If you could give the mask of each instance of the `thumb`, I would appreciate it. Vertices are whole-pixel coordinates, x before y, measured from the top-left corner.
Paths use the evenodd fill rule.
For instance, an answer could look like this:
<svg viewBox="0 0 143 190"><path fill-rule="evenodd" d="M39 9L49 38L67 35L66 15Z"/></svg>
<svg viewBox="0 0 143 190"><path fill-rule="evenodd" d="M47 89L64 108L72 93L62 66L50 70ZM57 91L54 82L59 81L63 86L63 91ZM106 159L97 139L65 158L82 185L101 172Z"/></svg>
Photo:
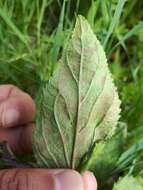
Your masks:
<svg viewBox="0 0 143 190"><path fill-rule="evenodd" d="M12 169L10 170L1 170L0 173L0 189L5 190L17 189L18 190L69 190L96 190L96 181L92 174L89 173L91 172L86 172L83 176L83 177L78 173L76 171L70 170L57 170L37 169Z"/></svg>

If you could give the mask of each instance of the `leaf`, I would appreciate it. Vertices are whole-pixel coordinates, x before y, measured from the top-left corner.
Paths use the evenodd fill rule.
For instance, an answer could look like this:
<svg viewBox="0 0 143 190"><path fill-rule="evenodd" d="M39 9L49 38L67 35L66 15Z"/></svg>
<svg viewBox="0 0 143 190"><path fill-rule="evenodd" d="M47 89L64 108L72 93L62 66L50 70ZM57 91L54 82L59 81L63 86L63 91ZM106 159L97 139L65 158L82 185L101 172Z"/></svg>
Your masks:
<svg viewBox="0 0 143 190"><path fill-rule="evenodd" d="M90 170L90 171L94 172L95 175L98 182L98 186L102 185L103 186L112 175L113 170L115 167L118 160L118 159L123 151L124 146L127 134L127 126L123 123L119 123L118 127L116 129L115 133L111 138L107 140L103 140L98 143L95 144L95 146L92 151L91 154L87 154L87 158L81 163L80 171Z"/></svg>
<svg viewBox="0 0 143 190"><path fill-rule="evenodd" d="M42 167L77 168L79 165L81 160L88 151L94 144L98 140L112 136L114 132L119 116L120 108L120 101L115 87L113 83L107 66L105 53L102 47L90 27L87 21L80 15L77 19L76 25L72 36L70 40L67 44L64 50L61 61L53 75L50 79L49 82L42 86L38 97L37 108L37 126L34 132L33 139L33 145L38 165Z"/></svg>
<svg viewBox="0 0 143 190"><path fill-rule="evenodd" d="M143 175L140 175L136 177L136 178L143 187ZM141 174L143 174L143 170L142 169Z"/></svg>
<svg viewBox="0 0 143 190"><path fill-rule="evenodd" d="M126 176L123 178L119 179L119 181L114 185L113 190L128 190L126 189L133 190L142 190L143 188L138 181L138 179L137 181L134 177L130 176Z"/></svg>

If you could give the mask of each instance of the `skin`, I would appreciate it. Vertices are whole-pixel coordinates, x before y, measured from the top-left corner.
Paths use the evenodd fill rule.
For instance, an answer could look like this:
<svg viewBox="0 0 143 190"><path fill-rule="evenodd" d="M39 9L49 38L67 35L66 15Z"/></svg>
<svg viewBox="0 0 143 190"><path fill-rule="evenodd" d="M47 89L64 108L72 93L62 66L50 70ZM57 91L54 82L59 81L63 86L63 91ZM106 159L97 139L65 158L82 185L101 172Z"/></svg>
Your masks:
<svg viewBox="0 0 143 190"><path fill-rule="evenodd" d="M0 141L6 140L10 145L14 152L21 154L22 153L26 154L32 152L32 144L31 142L32 132L34 128L34 124L32 122L35 115L35 105L31 97L27 94L16 87L12 85L0 85ZM55 169L54 170L50 169L35 169L30 168L26 169L8 169L0 170L0 190L38 190L42 189L43 190L97 190L97 185L96 180L93 174L88 171L81 175L77 172L73 170Z"/></svg>

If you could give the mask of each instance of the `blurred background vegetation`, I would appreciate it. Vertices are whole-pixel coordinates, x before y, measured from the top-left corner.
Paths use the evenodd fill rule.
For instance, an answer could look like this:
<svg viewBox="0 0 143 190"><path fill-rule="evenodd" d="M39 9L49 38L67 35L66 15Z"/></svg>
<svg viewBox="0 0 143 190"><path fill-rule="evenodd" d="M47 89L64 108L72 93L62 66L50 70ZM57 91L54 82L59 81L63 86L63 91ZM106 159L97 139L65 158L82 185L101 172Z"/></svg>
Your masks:
<svg viewBox="0 0 143 190"><path fill-rule="evenodd" d="M143 149L143 10L143 0L29 0L0 0L0 84L4 84L8 83L15 84L35 97L40 86L43 82L47 81L52 74L57 64L61 54L62 49L73 28L77 14L81 14L85 16L104 47L108 60L109 65L119 92L122 103L121 121L127 125L128 129L127 142L125 148L124 156L128 158L122 167L122 172L132 172L136 177L143 173L143 165L142 161ZM134 148L139 146L139 148Z"/></svg>

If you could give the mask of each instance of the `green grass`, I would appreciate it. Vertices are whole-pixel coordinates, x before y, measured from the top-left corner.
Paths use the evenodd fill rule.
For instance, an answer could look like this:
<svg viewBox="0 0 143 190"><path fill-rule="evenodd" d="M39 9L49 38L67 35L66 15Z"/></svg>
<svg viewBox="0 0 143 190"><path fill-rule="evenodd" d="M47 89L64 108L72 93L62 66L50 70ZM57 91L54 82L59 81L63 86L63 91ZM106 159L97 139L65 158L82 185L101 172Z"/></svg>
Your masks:
<svg viewBox="0 0 143 190"><path fill-rule="evenodd" d="M1 0L0 3L0 83L2 84L11 83L17 85L22 89L26 91L35 97L39 87L43 82L47 81L52 74L57 64L66 40L69 36L74 25L75 19L77 14L83 14L88 20L104 47L108 58L109 65L118 88L122 102L122 111L121 120L128 125L128 132L127 143L125 147L125 151L119 161L119 165L123 159L124 161L120 167L121 171L126 173L130 172L137 176L143 169L141 162L143 149L142 143L143 137L143 97L143 30L143 1L137 0L102 0L89 0L91 1L81 0L76 1L74 0L31 0ZM130 151L134 155L129 158ZM139 152L136 147L139 143Z"/></svg>

